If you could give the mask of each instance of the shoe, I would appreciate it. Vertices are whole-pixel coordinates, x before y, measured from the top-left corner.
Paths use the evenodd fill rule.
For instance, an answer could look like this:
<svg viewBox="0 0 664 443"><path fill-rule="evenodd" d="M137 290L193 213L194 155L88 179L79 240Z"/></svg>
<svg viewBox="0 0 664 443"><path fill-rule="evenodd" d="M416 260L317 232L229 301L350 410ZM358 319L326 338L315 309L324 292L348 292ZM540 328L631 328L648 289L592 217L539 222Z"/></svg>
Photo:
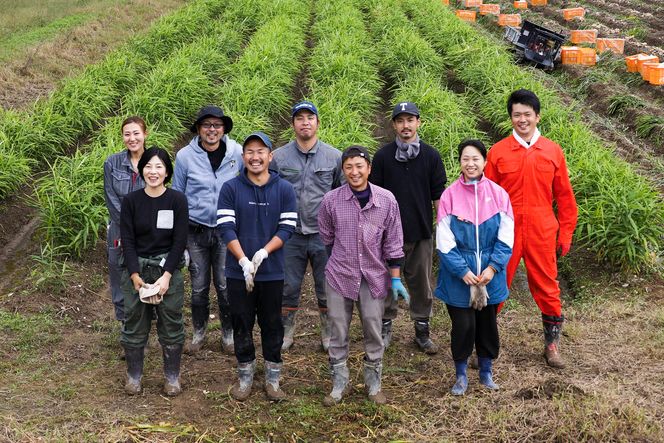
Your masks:
<svg viewBox="0 0 664 443"><path fill-rule="evenodd" d="M282 363L277 363L265 361L265 391L269 400L274 401L282 401L286 399L286 395L280 387L279 385Z"/></svg>
<svg viewBox="0 0 664 443"><path fill-rule="evenodd" d="M243 401L247 399L251 392L255 370L255 360L247 363L238 363L238 381L233 386L230 393L233 398L238 401Z"/></svg>
<svg viewBox="0 0 664 443"><path fill-rule="evenodd" d="M125 358L127 367L126 378L126 382L124 388L125 392L129 395L136 395L141 393L142 389L141 383L143 370L144 354L144 347L137 348L129 347L124 347L125 351Z"/></svg>
<svg viewBox="0 0 664 443"><path fill-rule="evenodd" d="M282 321L284 329L284 336L282 345L281 350L285 351L289 350L292 346L294 342L294 338L296 317L297 309L282 309Z"/></svg>
<svg viewBox="0 0 664 443"><path fill-rule="evenodd" d="M332 382L333 387L331 393L324 398L323 403L326 406L332 406L338 403L350 392L351 388L349 380L349 370L347 366L347 361L344 360L336 363L330 363L330 366Z"/></svg>
<svg viewBox="0 0 664 443"><path fill-rule="evenodd" d="M498 390L499 386L493 381L492 376L492 359L487 357L478 357L479 369L479 374L480 384L491 390Z"/></svg>
<svg viewBox="0 0 664 443"><path fill-rule="evenodd" d="M180 375L181 357L183 349L183 344L174 344L172 345L166 345L162 346L165 382L164 385L164 393L168 396L178 396L181 392L181 387L179 379Z"/></svg>
<svg viewBox="0 0 664 443"><path fill-rule="evenodd" d="M430 339L429 332L429 320L417 320L414 322L415 330L415 338L414 340L420 350L424 352L429 355L433 355L438 353L438 348L436 344Z"/></svg>
<svg viewBox="0 0 664 443"><path fill-rule="evenodd" d="M542 314L545 343L544 354L547 364L551 367L561 369L565 367L565 364L559 352L559 347L560 337L564 320L564 316L556 317Z"/></svg>
<svg viewBox="0 0 664 443"><path fill-rule="evenodd" d="M383 394L381 385L382 371L382 360L370 361L364 360L364 379L367 390L368 398L376 404L382 405L387 403L387 397Z"/></svg>
<svg viewBox="0 0 664 443"><path fill-rule="evenodd" d="M392 336L392 319L385 319L382 321L381 334L384 345L384 349L387 350L391 342Z"/></svg>

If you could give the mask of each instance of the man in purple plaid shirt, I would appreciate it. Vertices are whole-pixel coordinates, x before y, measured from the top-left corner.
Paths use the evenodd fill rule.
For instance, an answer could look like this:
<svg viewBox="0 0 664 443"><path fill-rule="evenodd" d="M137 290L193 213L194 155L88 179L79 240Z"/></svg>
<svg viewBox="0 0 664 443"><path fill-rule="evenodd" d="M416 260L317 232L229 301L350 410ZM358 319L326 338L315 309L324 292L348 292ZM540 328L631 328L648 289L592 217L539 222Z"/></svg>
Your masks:
<svg viewBox="0 0 664 443"><path fill-rule="evenodd" d="M400 279L400 268L403 262L403 236L398 205L392 193L368 182L371 166L369 153L364 146L351 146L342 153L342 169L348 183L327 193L322 200L318 216L319 234L328 251L329 257L325 271L328 314L331 325L331 342L328 350L333 384L332 392L324 398L324 404L330 406L339 402L350 389L347 361L349 349L349 329L354 305L357 304L362 320L365 353L364 364L364 378L370 400L382 405L387 400L381 389L382 360L384 349L381 331L384 301L389 291L395 299L401 296L408 302L408 294Z"/></svg>

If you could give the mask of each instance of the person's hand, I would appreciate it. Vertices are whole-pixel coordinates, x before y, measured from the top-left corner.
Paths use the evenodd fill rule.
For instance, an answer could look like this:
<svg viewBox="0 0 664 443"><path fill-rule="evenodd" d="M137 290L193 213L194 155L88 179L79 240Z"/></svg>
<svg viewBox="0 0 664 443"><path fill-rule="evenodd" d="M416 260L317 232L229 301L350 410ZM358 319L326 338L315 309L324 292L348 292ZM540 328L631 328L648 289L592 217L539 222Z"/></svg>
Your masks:
<svg viewBox="0 0 664 443"><path fill-rule="evenodd" d="M255 253L252 259L252 261L254 268L254 272L253 277L257 272L259 267L263 261L264 260L268 257L268 252L263 248L261 248Z"/></svg>
<svg viewBox="0 0 664 443"><path fill-rule="evenodd" d="M495 270L491 267L489 266L480 274L478 285L486 286L493 278L495 274Z"/></svg>
<svg viewBox="0 0 664 443"><path fill-rule="evenodd" d="M395 301L401 296L408 304L410 300L409 295L400 278L401 277L391 277L391 288L392 296Z"/></svg>
<svg viewBox="0 0 664 443"><path fill-rule="evenodd" d="M160 286L159 295L163 296L168 290L170 286L171 274L167 272L165 272L154 284Z"/></svg>
<svg viewBox="0 0 664 443"><path fill-rule="evenodd" d="M474 274L470 271L468 271L464 276L462 279L468 285L475 285L479 283L479 278Z"/></svg>
<svg viewBox="0 0 664 443"><path fill-rule="evenodd" d="M559 240L558 240L556 248L558 255L558 256L562 257L566 256L569 252L571 248L571 243L564 243Z"/></svg>
<svg viewBox="0 0 664 443"><path fill-rule="evenodd" d="M133 284L135 291L137 292L139 291L141 287L145 287L146 285L145 283L138 273L133 273L130 277L131 280Z"/></svg>
<svg viewBox="0 0 664 443"><path fill-rule="evenodd" d="M489 296L485 285L472 285L470 288L470 305L473 309L480 310L487 305Z"/></svg>
<svg viewBox="0 0 664 443"><path fill-rule="evenodd" d="M253 263L254 262L250 261L246 256L239 260L239 264L242 268L245 280L246 288L247 292L251 292L254 287L254 280L255 268Z"/></svg>

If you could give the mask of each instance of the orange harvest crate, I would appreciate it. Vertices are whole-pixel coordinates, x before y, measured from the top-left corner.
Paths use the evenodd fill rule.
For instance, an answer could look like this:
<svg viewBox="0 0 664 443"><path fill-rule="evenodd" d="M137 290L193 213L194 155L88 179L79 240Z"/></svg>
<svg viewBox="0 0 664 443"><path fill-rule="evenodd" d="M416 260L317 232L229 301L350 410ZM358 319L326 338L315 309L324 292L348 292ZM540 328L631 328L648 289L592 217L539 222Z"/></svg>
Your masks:
<svg viewBox="0 0 664 443"><path fill-rule="evenodd" d="M605 51L611 51L617 54L623 54L624 52L625 39L621 38L596 38L596 44L597 52L601 53Z"/></svg>
<svg viewBox="0 0 664 443"><path fill-rule="evenodd" d="M573 8L563 9L562 11L564 19L568 21L572 20L576 18L580 19L584 19L585 15L585 9L581 7L576 7L578 8Z"/></svg>
<svg viewBox="0 0 664 443"><path fill-rule="evenodd" d="M530 0L531 5L534 6L547 6L548 1L546 0Z"/></svg>
<svg viewBox="0 0 664 443"><path fill-rule="evenodd" d="M480 15L489 15L489 14L498 16L500 13L500 4L484 4L480 5L479 10Z"/></svg>
<svg viewBox="0 0 664 443"><path fill-rule="evenodd" d="M641 55L637 57L637 69L639 73L643 74L643 67L645 63L659 63L659 59L657 56L647 55Z"/></svg>
<svg viewBox="0 0 664 443"><path fill-rule="evenodd" d="M585 30L572 30L570 33L570 42L574 44L589 43L595 43L597 38L598 30L594 29L589 29Z"/></svg>
<svg viewBox="0 0 664 443"><path fill-rule="evenodd" d="M456 10L456 16L462 20L465 21L471 22L475 22L476 20L476 11L472 10Z"/></svg>
<svg viewBox="0 0 664 443"><path fill-rule="evenodd" d="M630 72L638 72L638 58L641 56L647 56L647 54L642 53L634 55L625 57L626 67L627 71Z"/></svg>
<svg viewBox="0 0 664 443"><path fill-rule="evenodd" d="M528 9L528 5L527 1L523 0L515 0L513 3L514 8L519 9Z"/></svg>
<svg viewBox="0 0 664 443"><path fill-rule="evenodd" d="M664 85L664 63L659 63L649 68L649 82L653 85Z"/></svg>
<svg viewBox="0 0 664 443"><path fill-rule="evenodd" d="M597 56L596 52L594 48L580 48L580 53L581 59L580 64L587 66L591 66L596 65L597 60Z"/></svg>
<svg viewBox="0 0 664 443"><path fill-rule="evenodd" d="M580 54L580 48L575 46L561 46L561 56L562 64L566 65L575 64L579 64L581 60Z"/></svg>
<svg viewBox="0 0 664 443"><path fill-rule="evenodd" d="M512 26L516 27L520 26L521 22L521 18L520 14L499 14L498 19L498 26Z"/></svg>
<svg viewBox="0 0 664 443"><path fill-rule="evenodd" d="M478 7L482 5L483 1L484 0L463 0L462 3L462 4L465 8Z"/></svg>
<svg viewBox="0 0 664 443"><path fill-rule="evenodd" d="M649 63L644 63L640 72L643 80L649 82L652 68L656 67L660 64L657 62L647 62Z"/></svg>

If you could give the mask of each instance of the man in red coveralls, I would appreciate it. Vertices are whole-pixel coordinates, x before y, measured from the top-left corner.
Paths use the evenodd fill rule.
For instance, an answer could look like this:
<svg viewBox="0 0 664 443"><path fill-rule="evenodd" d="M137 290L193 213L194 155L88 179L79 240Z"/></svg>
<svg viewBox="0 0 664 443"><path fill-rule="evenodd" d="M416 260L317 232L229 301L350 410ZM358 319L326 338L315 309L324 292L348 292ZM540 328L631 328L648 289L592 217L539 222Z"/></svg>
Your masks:
<svg viewBox="0 0 664 443"><path fill-rule="evenodd" d="M577 206L569 178L565 158L561 147L552 141L540 135L537 125L540 120L540 101L533 92L521 88L510 95L507 105L513 128L513 134L493 145L489 152L485 172L486 177L496 182L508 192L515 213L515 232L513 253L507 267L507 283L511 284L520 260L524 258L530 292L542 313L545 342L545 357L548 365L557 368L564 368L564 363L559 352L559 339L564 318L561 311L560 291L557 279L557 253L562 257L569 252L577 219ZM557 207L557 218L553 208L553 199Z"/></svg>

